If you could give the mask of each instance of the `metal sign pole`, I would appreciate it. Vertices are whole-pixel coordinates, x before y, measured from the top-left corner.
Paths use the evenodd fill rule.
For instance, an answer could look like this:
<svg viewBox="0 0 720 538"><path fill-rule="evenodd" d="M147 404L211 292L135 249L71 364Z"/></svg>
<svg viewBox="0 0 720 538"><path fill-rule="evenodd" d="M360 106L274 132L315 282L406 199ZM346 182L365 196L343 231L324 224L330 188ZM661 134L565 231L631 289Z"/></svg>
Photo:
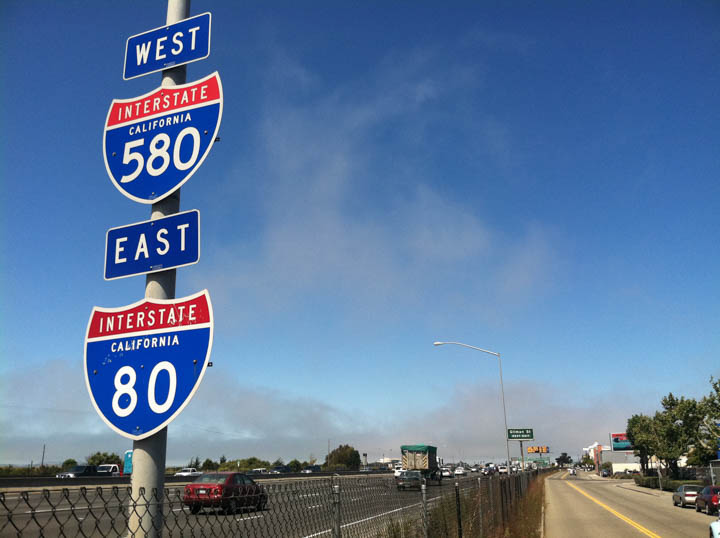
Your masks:
<svg viewBox="0 0 720 538"><path fill-rule="evenodd" d="M133 472L131 478L132 498L137 504L130 515L129 528L131 535L161 537L163 528L164 477L165 473L167 438L167 427L147 438L133 442ZM176 269L148 274L146 280L145 297L156 299L175 299ZM180 208L180 188L172 194L152 206L151 219L155 220L179 212ZM172 24L189 17L190 7L190 0L168 0L166 24ZM169 87L184 84L186 80L186 65L162 71L162 87Z"/></svg>

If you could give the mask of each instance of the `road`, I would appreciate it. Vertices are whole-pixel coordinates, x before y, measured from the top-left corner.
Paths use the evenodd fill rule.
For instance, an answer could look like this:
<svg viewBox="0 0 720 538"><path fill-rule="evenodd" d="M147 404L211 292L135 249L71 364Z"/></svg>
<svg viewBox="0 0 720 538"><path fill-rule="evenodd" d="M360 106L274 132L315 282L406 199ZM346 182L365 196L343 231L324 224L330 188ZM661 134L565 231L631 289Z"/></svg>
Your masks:
<svg viewBox="0 0 720 538"><path fill-rule="evenodd" d="M670 492L662 492L636 486L632 480L620 480L598 477L593 473L579 472L577 476L571 476L566 470L547 478L545 484L545 536L552 538L602 537L609 536L617 538L646 536L668 538L707 537L709 524L717 517L695 512L694 508L673 507Z"/></svg>
<svg viewBox="0 0 720 538"><path fill-rule="evenodd" d="M275 481L264 484L269 496L268 509L258 512L253 510L235 514L226 514L213 510L205 510L193 516L181 503L182 488L171 486L164 507L166 530L164 536L266 536L301 537L330 536L334 521L331 478L280 483ZM126 534L127 505L127 488L101 488L101 494L95 489L88 489L84 495L77 489L63 491L21 493L17 492L5 492L0 508L0 536L16 536L19 530L22 536L122 536ZM377 535L393 519L403 518L418 521L421 516L421 494L417 491L398 492L391 477L368 478L344 478L337 481L341 484L341 522L344 536ZM454 480L446 480L442 487L428 486L427 497L431 500L443 494L453 494ZM466 488L476 483L476 477L461 481Z"/></svg>

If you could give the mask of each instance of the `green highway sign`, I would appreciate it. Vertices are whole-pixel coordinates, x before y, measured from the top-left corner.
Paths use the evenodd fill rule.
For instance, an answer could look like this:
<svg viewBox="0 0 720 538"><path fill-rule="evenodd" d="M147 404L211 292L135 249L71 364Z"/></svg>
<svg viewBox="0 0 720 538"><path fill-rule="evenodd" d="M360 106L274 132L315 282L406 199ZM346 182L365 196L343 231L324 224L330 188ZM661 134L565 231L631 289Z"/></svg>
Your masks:
<svg viewBox="0 0 720 538"><path fill-rule="evenodd" d="M521 441L530 440L534 440L533 429L529 428L521 428L517 429L507 429L507 440L517 440Z"/></svg>

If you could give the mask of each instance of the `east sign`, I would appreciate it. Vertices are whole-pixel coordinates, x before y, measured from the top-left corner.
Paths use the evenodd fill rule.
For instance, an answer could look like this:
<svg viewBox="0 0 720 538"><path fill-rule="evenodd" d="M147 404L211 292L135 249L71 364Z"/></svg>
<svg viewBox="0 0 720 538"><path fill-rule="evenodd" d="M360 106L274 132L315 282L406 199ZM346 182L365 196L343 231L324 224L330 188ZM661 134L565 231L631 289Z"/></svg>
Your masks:
<svg viewBox="0 0 720 538"><path fill-rule="evenodd" d="M213 314L209 293L205 290L191 296L171 300L145 299L125 307L115 308L94 307L89 320L86 336L84 366L86 384L93 406L107 425L119 434L132 440L141 440L154 434L169 424L187 405L199 386L208 365L213 339Z"/></svg>
<svg viewBox="0 0 720 538"><path fill-rule="evenodd" d="M198 262L200 255L200 215L198 210L191 210L156 219L110 229L106 235L106 246L104 279L109 280L171 269L190 265Z"/></svg>
<svg viewBox="0 0 720 538"><path fill-rule="evenodd" d="M110 178L117 189L128 198L139 203L152 204L165 198L183 185L197 170L208 154L216 138L222 117L223 101L222 87L219 74L216 72L203 79L187 84L169 87L160 87L140 97L122 100L113 100L106 118L103 141L103 151L106 168Z"/></svg>

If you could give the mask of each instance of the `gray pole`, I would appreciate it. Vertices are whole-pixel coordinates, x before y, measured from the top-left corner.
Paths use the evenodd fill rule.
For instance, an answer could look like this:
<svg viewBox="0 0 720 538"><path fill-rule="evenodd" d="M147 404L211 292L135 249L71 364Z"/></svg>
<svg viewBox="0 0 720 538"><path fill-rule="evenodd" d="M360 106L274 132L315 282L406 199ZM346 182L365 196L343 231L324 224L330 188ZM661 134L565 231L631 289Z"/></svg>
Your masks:
<svg viewBox="0 0 720 538"><path fill-rule="evenodd" d="M508 475L509 473L510 459L508 435L507 418L504 389L502 374L502 365L500 353L495 353L498 359L501 390L503 408L503 412L505 428L505 432L506 450L507 457Z"/></svg>
<svg viewBox="0 0 720 538"><path fill-rule="evenodd" d="M128 527L131 535L161 537L163 528L163 515L162 506L164 495L164 479L166 459L167 427L155 434L142 440L133 442L133 471L131 478L132 501L137 503L131 513ZM146 275L145 297L156 299L175 299L176 269ZM180 188L161 201L152 205L151 219L155 220L179 212L180 208ZM168 0L166 24L172 24L189 17L190 9L190 0ZM167 87L184 84L186 80L186 65L162 71L162 86Z"/></svg>

